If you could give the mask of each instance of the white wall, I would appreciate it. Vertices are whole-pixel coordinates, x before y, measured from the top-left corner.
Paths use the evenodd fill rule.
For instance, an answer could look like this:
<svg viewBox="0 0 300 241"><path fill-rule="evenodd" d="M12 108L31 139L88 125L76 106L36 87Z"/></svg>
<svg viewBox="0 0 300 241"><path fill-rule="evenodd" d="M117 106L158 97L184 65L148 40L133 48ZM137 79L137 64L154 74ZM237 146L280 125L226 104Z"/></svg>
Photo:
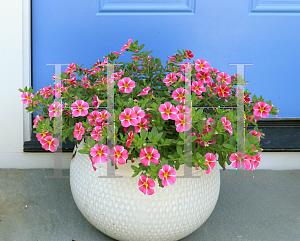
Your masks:
<svg viewBox="0 0 300 241"><path fill-rule="evenodd" d="M29 4L30 0L1 0L0 17L0 79L1 83L0 94L1 101L0 108L0 168L53 168L54 164L54 154L50 152L46 153L23 153L23 146L24 140L29 140L29 136L30 130L29 125L30 121L29 116L24 110L24 106L20 97L21 93L17 90L29 85L30 81L30 43ZM261 163L257 169L300 169L300 153L263 153ZM62 153L63 162L62 167L69 168L71 153Z"/></svg>

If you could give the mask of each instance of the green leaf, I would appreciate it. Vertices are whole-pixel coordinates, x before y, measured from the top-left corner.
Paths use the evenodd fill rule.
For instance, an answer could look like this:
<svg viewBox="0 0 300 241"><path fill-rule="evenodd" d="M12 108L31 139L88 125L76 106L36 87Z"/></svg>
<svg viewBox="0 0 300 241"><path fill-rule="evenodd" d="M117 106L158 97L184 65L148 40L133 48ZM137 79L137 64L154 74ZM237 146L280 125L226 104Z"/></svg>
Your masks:
<svg viewBox="0 0 300 241"><path fill-rule="evenodd" d="M88 140L89 146L94 147L96 143L94 139L93 138L89 138L89 142Z"/></svg>
<svg viewBox="0 0 300 241"><path fill-rule="evenodd" d="M183 132L179 132L179 135L182 140L184 140L184 133Z"/></svg>
<svg viewBox="0 0 300 241"><path fill-rule="evenodd" d="M156 170L156 164L155 166L154 162L150 161L150 167L152 170Z"/></svg>
<svg viewBox="0 0 300 241"><path fill-rule="evenodd" d="M167 165L168 164L168 160L167 159L163 159L162 164L163 165Z"/></svg>
<svg viewBox="0 0 300 241"><path fill-rule="evenodd" d="M208 168L206 164L200 163L199 162L199 166L204 170L208 170Z"/></svg>
<svg viewBox="0 0 300 241"><path fill-rule="evenodd" d="M259 100L257 100L257 96L254 94L252 98L252 102L256 102L255 103Z"/></svg>
<svg viewBox="0 0 300 241"><path fill-rule="evenodd" d="M182 147L180 145L176 145L176 149L178 154L181 155L182 155L183 151L182 153Z"/></svg>
<svg viewBox="0 0 300 241"><path fill-rule="evenodd" d="M139 168L134 165L131 165L131 168L136 172L140 172Z"/></svg>
<svg viewBox="0 0 300 241"><path fill-rule="evenodd" d="M179 159L177 159L175 165L175 169L178 170L180 166Z"/></svg>
<svg viewBox="0 0 300 241"><path fill-rule="evenodd" d="M230 144L235 147L236 145L236 137L235 136L231 136L229 140L230 140Z"/></svg>
<svg viewBox="0 0 300 241"><path fill-rule="evenodd" d="M228 149L233 149L233 146L227 143L224 143L223 146Z"/></svg>
<svg viewBox="0 0 300 241"><path fill-rule="evenodd" d="M89 151L85 149L80 149L82 150L78 150L79 153L84 154L89 154Z"/></svg>
<svg viewBox="0 0 300 241"><path fill-rule="evenodd" d="M145 140L147 138L148 134L148 132L143 129L142 129L140 133L141 139Z"/></svg>
<svg viewBox="0 0 300 241"><path fill-rule="evenodd" d="M137 176L139 173L140 172L136 172L131 176L133 177Z"/></svg>

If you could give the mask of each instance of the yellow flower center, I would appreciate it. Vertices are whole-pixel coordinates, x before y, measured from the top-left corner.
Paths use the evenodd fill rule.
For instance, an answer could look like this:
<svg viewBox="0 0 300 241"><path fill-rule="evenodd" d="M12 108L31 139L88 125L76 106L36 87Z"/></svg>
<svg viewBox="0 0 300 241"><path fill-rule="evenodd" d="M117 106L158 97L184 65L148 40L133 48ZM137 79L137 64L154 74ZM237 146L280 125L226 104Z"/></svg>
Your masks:
<svg viewBox="0 0 300 241"><path fill-rule="evenodd" d="M102 150L98 150L97 153L97 155L101 156L103 153L103 151Z"/></svg>
<svg viewBox="0 0 300 241"><path fill-rule="evenodd" d="M151 153L147 153L146 156L149 160L150 159L152 158L152 154Z"/></svg>
<svg viewBox="0 0 300 241"><path fill-rule="evenodd" d="M168 116L171 112L170 109L166 109L165 112Z"/></svg>
<svg viewBox="0 0 300 241"><path fill-rule="evenodd" d="M185 119L183 119L182 121L181 119L181 124L184 125L185 125Z"/></svg>
<svg viewBox="0 0 300 241"><path fill-rule="evenodd" d="M178 96L179 99L182 99L184 96L181 92Z"/></svg>
<svg viewBox="0 0 300 241"><path fill-rule="evenodd" d="M121 156L121 153L120 152L116 152L117 159L118 158L122 157Z"/></svg>
<svg viewBox="0 0 300 241"><path fill-rule="evenodd" d="M169 175L169 173L167 172L164 173L164 178L166 178L167 179Z"/></svg>
<svg viewBox="0 0 300 241"><path fill-rule="evenodd" d="M124 86L124 88L129 88L129 84L127 83L125 83Z"/></svg>
<svg viewBox="0 0 300 241"><path fill-rule="evenodd" d="M148 183L145 181L143 181L143 185L147 188L145 189L148 189Z"/></svg>
<svg viewBox="0 0 300 241"><path fill-rule="evenodd" d="M130 120L130 115L125 115L125 120L128 121Z"/></svg>
<svg viewBox="0 0 300 241"><path fill-rule="evenodd" d="M260 107L259 111L262 112L264 112L264 107Z"/></svg>

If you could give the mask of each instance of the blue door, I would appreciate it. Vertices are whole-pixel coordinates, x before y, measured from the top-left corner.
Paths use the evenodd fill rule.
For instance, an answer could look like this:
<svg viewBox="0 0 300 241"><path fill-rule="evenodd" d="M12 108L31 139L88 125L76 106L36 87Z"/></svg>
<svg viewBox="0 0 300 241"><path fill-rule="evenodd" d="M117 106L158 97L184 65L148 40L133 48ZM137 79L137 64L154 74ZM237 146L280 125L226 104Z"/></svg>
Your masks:
<svg viewBox="0 0 300 241"><path fill-rule="evenodd" d="M278 116L282 118L291 118L300 117L300 101L298 95L300 87L299 69L300 37L300 1L254 0L213 0L209 1L197 0L88 0L84 1L68 0L32 0L33 86L35 90L48 86L53 83L54 67L45 64L55 64L74 63L85 64L84 67L90 67L96 62L111 51L120 52L121 47L130 39L138 40L140 44L145 43L145 50L154 50L153 56L162 58L163 62L168 61L167 57L176 53L178 49L184 49L191 50L195 56L193 60L201 58L210 62L211 66L232 75L236 72L236 66L229 63L250 63L254 65L245 67L245 79L250 82L247 86L249 91L259 96L263 95L266 101L271 99L273 104L280 110ZM129 55L125 51L124 61L129 61Z"/></svg>

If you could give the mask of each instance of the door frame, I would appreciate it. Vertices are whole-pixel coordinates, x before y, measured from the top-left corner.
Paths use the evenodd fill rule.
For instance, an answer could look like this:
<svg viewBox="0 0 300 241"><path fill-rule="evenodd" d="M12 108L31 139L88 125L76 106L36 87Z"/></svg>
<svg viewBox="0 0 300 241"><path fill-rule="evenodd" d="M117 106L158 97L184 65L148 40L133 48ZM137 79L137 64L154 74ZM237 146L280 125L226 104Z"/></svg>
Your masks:
<svg viewBox="0 0 300 241"><path fill-rule="evenodd" d="M31 87L32 85L32 40L32 30L31 32L32 26L32 15L31 0L22 0L22 44L23 54L22 58L23 66L23 88L26 86ZM23 112L23 141L30 141L31 139L32 127L32 114L27 112L24 107Z"/></svg>

